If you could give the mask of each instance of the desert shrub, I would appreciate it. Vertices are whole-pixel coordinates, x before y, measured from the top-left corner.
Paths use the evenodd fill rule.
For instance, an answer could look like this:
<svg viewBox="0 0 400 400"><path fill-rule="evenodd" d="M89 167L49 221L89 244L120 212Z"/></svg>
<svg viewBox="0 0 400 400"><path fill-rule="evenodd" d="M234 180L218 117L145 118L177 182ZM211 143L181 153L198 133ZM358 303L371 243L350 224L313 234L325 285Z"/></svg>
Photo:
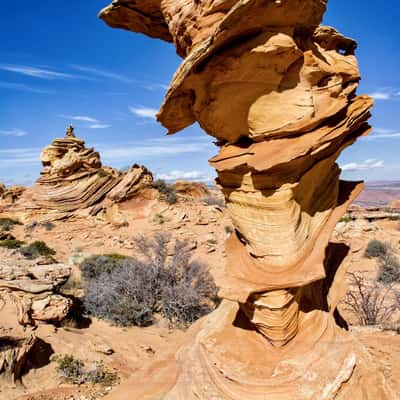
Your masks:
<svg viewBox="0 0 400 400"><path fill-rule="evenodd" d="M41 226L47 231L52 231L50 230L54 229L55 225L50 221L46 221L42 223L41 222Z"/></svg>
<svg viewBox="0 0 400 400"><path fill-rule="evenodd" d="M385 284L390 284L396 282L400 282L400 265L399 261L397 257L391 253L387 253L379 258L379 268L378 281L379 281Z"/></svg>
<svg viewBox="0 0 400 400"><path fill-rule="evenodd" d="M51 258L56 254L55 250L49 247L48 247L46 243L42 241L36 241L32 243L19 249L20 253L25 257L29 259L34 259L43 256Z"/></svg>
<svg viewBox="0 0 400 400"><path fill-rule="evenodd" d="M0 247L4 247L10 249L18 249L26 243L24 242L19 240L13 239L8 239L0 241Z"/></svg>
<svg viewBox="0 0 400 400"><path fill-rule="evenodd" d="M97 279L103 272L111 273L113 270L121 268L122 262L129 257L123 255L117 254L108 254L106 255L94 255L87 258L80 264L80 268L82 275L83 279L90 280Z"/></svg>
<svg viewBox="0 0 400 400"><path fill-rule="evenodd" d="M212 196L208 196L204 198L201 201L210 206L214 206L225 207L225 202L223 198L221 197Z"/></svg>
<svg viewBox="0 0 400 400"><path fill-rule="evenodd" d="M54 359L57 363L57 372L66 380L75 384L82 384L88 382L95 384L101 384L105 386L109 386L116 382L116 374L109 372L102 363L95 363L94 368L90 370L86 370L83 361L71 355L65 355L63 356L55 357Z"/></svg>
<svg viewBox="0 0 400 400"><path fill-rule="evenodd" d="M155 214L155 215L153 219L153 223L154 222L158 224L163 224L165 221L165 219L163 215L159 213Z"/></svg>
<svg viewBox="0 0 400 400"><path fill-rule="evenodd" d="M374 325L387 323L390 320L392 313L400 306L399 295L391 286L383 285L376 281L368 282L363 273L349 273L350 282L350 286L344 300L345 308L357 318L360 325Z"/></svg>
<svg viewBox="0 0 400 400"><path fill-rule="evenodd" d="M14 226L15 225L22 225L22 223L21 222L11 218L5 217L4 218L0 218L0 229L4 231L8 231L12 229Z"/></svg>
<svg viewBox="0 0 400 400"><path fill-rule="evenodd" d="M97 172L98 176L101 177L105 177L109 175L103 168L100 168Z"/></svg>
<svg viewBox="0 0 400 400"><path fill-rule="evenodd" d="M230 226L228 225L227 224L224 228L226 234L232 234L233 232L233 228Z"/></svg>
<svg viewBox="0 0 400 400"><path fill-rule="evenodd" d="M124 259L118 267L85 281L85 294L84 303L86 310L96 317L106 319L118 325L126 326L130 325L147 326L155 322L155 314L160 314L164 317L173 325L185 327L215 308L217 288L206 266L200 262L190 260L191 253L186 242L176 241L173 257L168 257L168 246L170 242L170 236L165 234L158 234L151 238L139 237L135 238L136 257Z"/></svg>
<svg viewBox="0 0 400 400"><path fill-rule="evenodd" d="M375 258L383 256L387 254L391 249L390 244L374 239L369 242L365 251L365 257L371 258Z"/></svg>
<svg viewBox="0 0 400 400"><path fill-rule="evenodd" d="M175 204L177 201L177 196L176 191L171 185L167 184L164 180L160 179L157 180L153 182L153 186L161 195L163 200L164 200L169 204Z"/></svg>
<svg viewBox="0 0 400 400"><path fill-rule="evenodd" d="M342 216L339 221L339 222L348 223L352 221L352 220L349 216L345 215L346 216Z"/></svg>

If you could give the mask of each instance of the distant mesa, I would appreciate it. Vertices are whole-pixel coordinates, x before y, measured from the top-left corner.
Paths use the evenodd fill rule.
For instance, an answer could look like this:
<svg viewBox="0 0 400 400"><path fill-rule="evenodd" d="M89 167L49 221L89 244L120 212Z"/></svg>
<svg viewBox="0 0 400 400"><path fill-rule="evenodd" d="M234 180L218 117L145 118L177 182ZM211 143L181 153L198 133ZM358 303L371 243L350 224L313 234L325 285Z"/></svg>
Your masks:
<svg viewBox="0 0 400 400"><path fill-rule="evenodd" d="M33 186L25 191L23 195L19 198L18 205L27 209L55 210L61 212L71 212L96 206L95 213L102 209L101 204L107 206L128 200L137 195L141 190L152 186L153 180L153 175L146 167L135 164L126 172L122 172L116 169L102 165L100 154L92 148L86 148L85 141L75 136L74 127L68 126L65 138L56 138L42 152L40 156L43 168L39 178ZM2 196L12 197L8 189ZM0 193L4 188L0 188Z"/></svg>

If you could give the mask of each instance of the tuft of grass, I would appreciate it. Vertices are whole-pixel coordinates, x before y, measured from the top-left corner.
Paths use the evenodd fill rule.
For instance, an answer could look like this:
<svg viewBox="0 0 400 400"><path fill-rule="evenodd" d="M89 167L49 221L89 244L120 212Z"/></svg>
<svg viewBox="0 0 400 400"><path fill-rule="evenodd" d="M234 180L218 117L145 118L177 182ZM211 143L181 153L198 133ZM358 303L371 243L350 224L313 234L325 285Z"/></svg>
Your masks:
<svg viewBox="0 0 400 400"><path fill-rule="evenodd" d="M19 221L11 218L5 217L1 218L0 219L0 229L4 231L10 231L12 228L13 230L14 225L21 225L23 224Z"/></svg>
<svg viewBox="0 0 400 400"><path fill-rule="evenodd" d="M117 377L115 373L108 371L102 363L95 363L94 368L86 371L84 362L72 355L64 355L62 356L54 357L53 360L57 362L57 371L66 381L79 385L85 383L100 384L104 386L110 386L114 384Z"/></svg>
<svg viewBox="0 0 400 400"><path fill-rule="evenodd" d="M42 241L36 241L26 246L20 248L20 253L25 257L29 259L35 259L41 256L48 257L54 260L52 256L56 254L55 250L49 247L48 247L46 243Z"/></svg>
<svg viewBox="0 0 400 400"><path fill-rule="evenodd" d="M164 224L165 220L164 216L162 214L158 213L153 217L153 222L162 225L160 224Z"/></svg>
<svg viewBox="0 0 400 400"><path fill-rule="evenodd" d="M19 240L13 239L8 239L0 241L0 246L3 247L10 249L17 249L21 248L21 246L25 245L25 242Z"/></svg>

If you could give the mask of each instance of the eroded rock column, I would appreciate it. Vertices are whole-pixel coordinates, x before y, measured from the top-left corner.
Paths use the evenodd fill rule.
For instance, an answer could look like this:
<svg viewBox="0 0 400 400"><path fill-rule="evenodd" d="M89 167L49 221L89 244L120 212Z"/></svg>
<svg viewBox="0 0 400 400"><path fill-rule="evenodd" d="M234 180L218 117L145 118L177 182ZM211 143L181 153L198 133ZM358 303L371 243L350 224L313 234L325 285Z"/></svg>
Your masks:
<svg viewBox="0 0 400 400"><path fill-rule="evenodd" d="M327 3L323 0L241 0L237 1L191 0L116 0L99 14L108 24L174 42L178 54L185 59L174 77L157 118L172 134L197 121L208 134L215 137L220 151L209 163L214 167L236 230L226 242L227 261L223 277L219 283L221 297L226 299L216 311L193 327L186 346L172 359L134 379L144 383L140 389L127 385L110 398L217 399L254 400L347 398L364 399L363 381L373 382L376 398L390 398L391 394L379 372L366 361L367 352L341 328L346 324L335 309L345 289L346 246L329 242L332 231L347 207L362 189L362 183L339 181L340 170L336 161L341 152L359 137L368 134L370 127L367 123L373 101L367 96L356 96L356 90L360 76L355 55L356 43L330 27L319 26ZM157 381L157 390L147 388Z"/></svg>

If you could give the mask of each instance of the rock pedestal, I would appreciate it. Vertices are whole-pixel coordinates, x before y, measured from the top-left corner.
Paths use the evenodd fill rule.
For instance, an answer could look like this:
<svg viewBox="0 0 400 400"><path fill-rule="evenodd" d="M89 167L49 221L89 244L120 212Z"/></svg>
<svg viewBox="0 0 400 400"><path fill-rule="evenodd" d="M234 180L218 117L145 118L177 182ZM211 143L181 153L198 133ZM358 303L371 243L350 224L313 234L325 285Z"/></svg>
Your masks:
<svg viewBox="0 0 400 400"><path fill-rule="evenodd" d="M197 121L206 132L217 139L220 152L209 161L214 166L236 231L226 242L227 261L224 277L219 283L221 297L226 300L216 311L193 327L187 343L175 357L132 378L132 382L111 395L111 399L209 399L243 400L343 399L390 398L394 397L377 368L368 361L368 353L343 329L345 325L336 308L345 290L346 246L329 242L334 227L348 206L363 188L362 183L339 181L340 170L336 161L341 152L359 137L370 133L369 119L372 100L367 96L357 96L356 91L360 77L355 55L356 43L330 27L319 26L327 3L323 0L241 0L237 1L189 0L116 0L99 14L110 26L123 28L173 42L184 60L175 75L157 118L173 134Z"/></svg>

